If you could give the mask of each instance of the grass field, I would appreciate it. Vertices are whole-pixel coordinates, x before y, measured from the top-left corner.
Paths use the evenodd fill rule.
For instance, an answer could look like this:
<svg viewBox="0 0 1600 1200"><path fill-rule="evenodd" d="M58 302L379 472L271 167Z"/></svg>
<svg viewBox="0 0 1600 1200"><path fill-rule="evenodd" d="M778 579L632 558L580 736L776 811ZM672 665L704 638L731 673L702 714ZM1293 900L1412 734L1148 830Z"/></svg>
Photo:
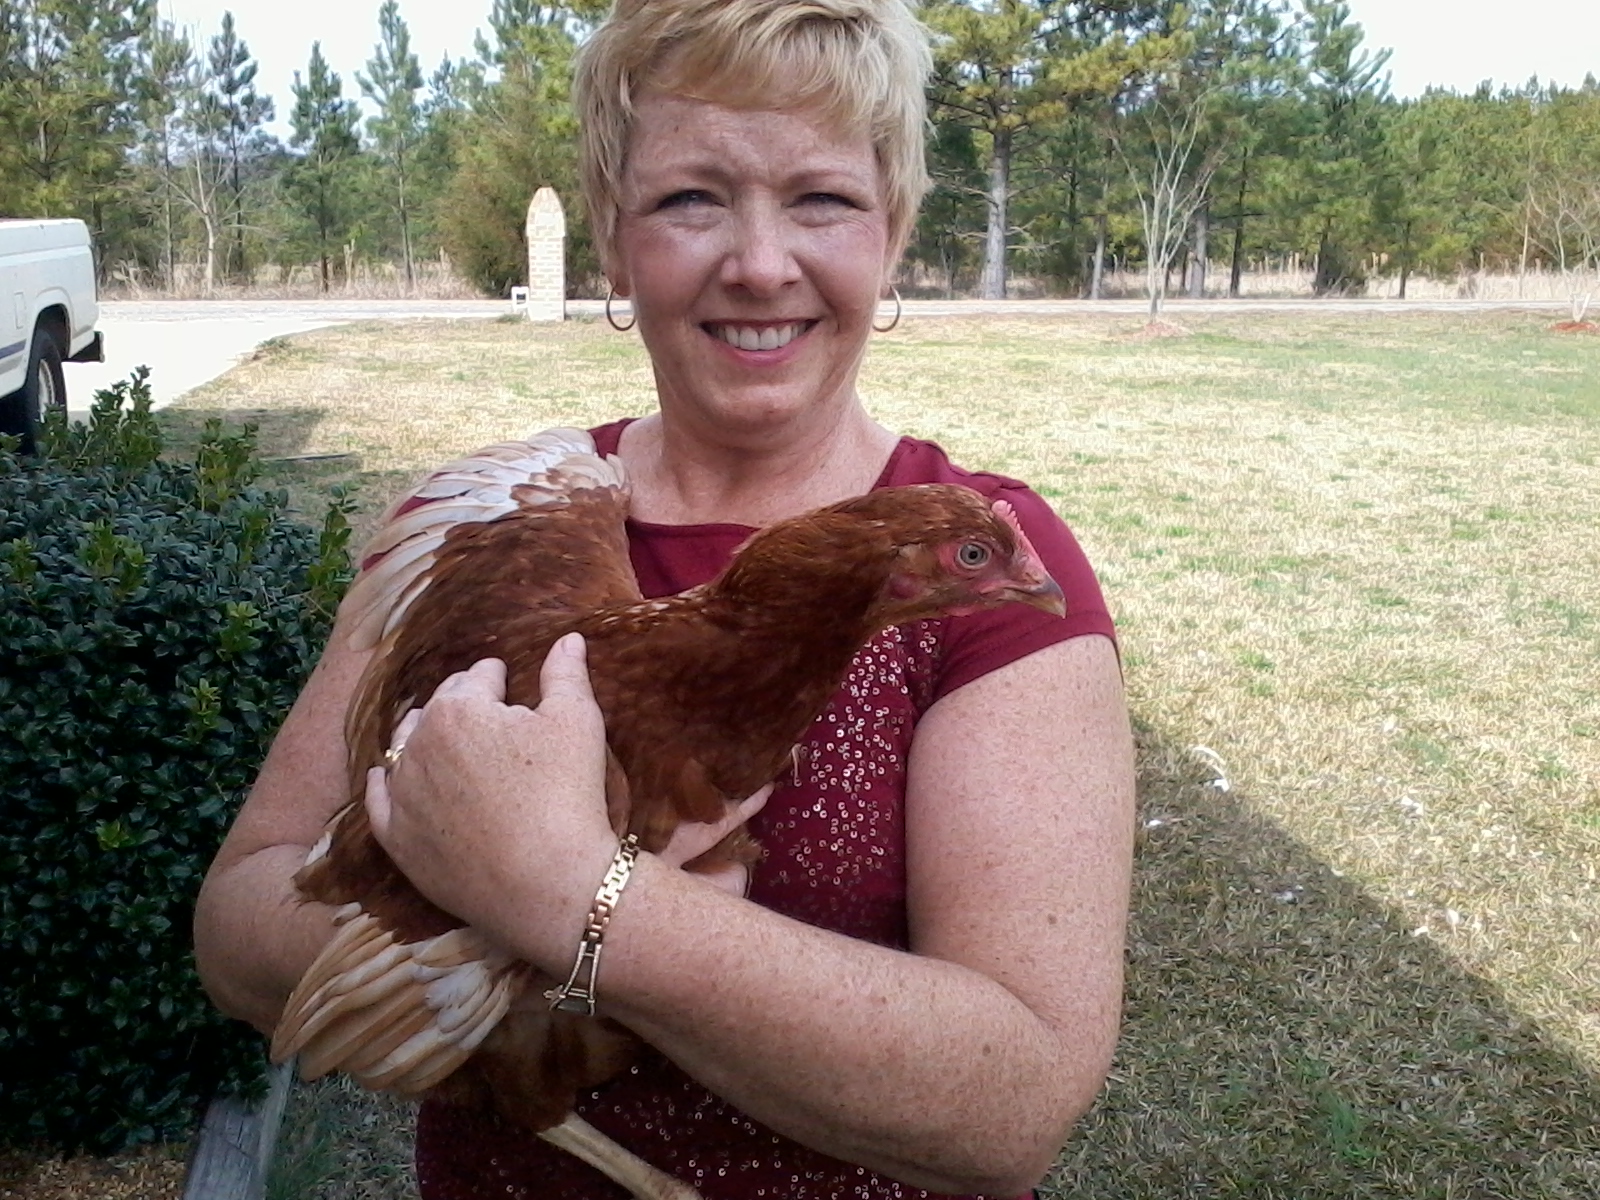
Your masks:
<svg viewBox="0 0 1600 1200"><path fill-rule="evenodd" d="M1188 337L1147 339L1126 319L930 319L876 340L862 390L886 425L941 441L958 461L1024 477L1058 506L1091 554L1117 618L1141 750L1141 829L1125 1035L1110 1087L1061 1160L1055 1193L1089 1197L1586 1197L1600 1195L1600 352L1600 338L1549 333L1544 316L1190 317ZM162 415L180 439L211 415L258 421L278 477L308 499L340 480L358 480L371 510L420 470L475 445L559 423L583 425L650 407L649 367L636 340L591 323L551 328L507 323L346 327L282 342ZM333 1195L404 1194L393 1110L369 1109L333 1090L325 1112L347 1114L337 1145L382 1125L388 1150L350 1152ZM293 1142L328 1145L303 1105Z"/></svg>

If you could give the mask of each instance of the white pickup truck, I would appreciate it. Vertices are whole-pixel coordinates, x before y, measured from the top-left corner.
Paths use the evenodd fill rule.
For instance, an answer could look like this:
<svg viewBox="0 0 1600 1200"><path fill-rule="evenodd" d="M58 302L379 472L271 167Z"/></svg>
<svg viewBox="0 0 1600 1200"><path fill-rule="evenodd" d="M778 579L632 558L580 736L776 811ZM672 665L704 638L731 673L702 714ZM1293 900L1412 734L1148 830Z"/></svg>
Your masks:
<svg viewBox="0 0 1600 1200"><path fill-rule="evenodd" d="M24 451L32 451L35 431L43 412L51 406L66 407L66 394L62 362L104 361L103 337L95 328L98 312L94 266L88 229L81 220L0 220L0 433L21 435Z"/></svg>

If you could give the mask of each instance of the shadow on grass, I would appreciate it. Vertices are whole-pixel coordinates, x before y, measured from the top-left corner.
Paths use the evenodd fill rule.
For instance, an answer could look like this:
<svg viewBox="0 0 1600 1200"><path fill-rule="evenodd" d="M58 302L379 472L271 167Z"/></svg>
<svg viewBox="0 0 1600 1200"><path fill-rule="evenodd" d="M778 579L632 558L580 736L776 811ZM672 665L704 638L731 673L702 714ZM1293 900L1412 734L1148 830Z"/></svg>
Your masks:
<svg viewBox="0 0 1600 1200"><path fill-rule="evenodd" d="M1492 985L1464 971L1434 941L1419 936L1238 798L1209 786L1212 775L1180 745L1141 729L1139 850L1129 954L1127 1017L1111 1084L1068 1146L1044 1195L1098 1200L1233 1197L1291 1200L1591 1200L1600 1194L1600 1079L1514 1011ZM350 1200L413 1197L409 1106L363 1094L342 1078L296 1089L270 1196Z"/></svg>
<svg viewBox="0 0 1600 1200"><path fill-rule="evenodd" d="M1591 1200L1600 1194L1600 1079L1514 1011L1493 986L1461 969L1439 946L1410 929L1240 800L1208 786L1212 775L1181 746L1142 729L1140 758L1141 834L1130 944L1126 1025L1111 1084L1068 1147L1045 1195L1056 1198L1167 1200L1178 1197L1425 1200ZM361 1093L342 1078L297 1089L271 1195L339 1200L412 1197L409 1107Z"/></svg>
<svg viewBox="0 0 1600 1200"><path fill-rule="evenodd" d="M1127 1018L1111 1084L1064 1154L1048 1195L1096 1198L1177 1196L1466 1198L1473 1197L1600 1197L1600 1079L1514 1011L1494 986L1466 972L1436 943L1418 935L1235 796L1212 788L1209 769L1157 731L1141 730L1139 850L1129 954Z"/></svg>
<svg viewBox="0 0 1600 1200"><path fill-rule="evenodd" d="M358 507L352 521L360 534L371 519L381 512L416 475L405 470L365 471L361 453L313 454L307 449L325 411L316 407L231 408L211 409L179 406L165 408L156 413L169 454L191 456L209 419L221 420L225 432L234 433L247 424L257 425L257 451L264 464L262 483L288 491L292 510L311 523L320 523L332 489L340 484L351 488Z"/></svg>

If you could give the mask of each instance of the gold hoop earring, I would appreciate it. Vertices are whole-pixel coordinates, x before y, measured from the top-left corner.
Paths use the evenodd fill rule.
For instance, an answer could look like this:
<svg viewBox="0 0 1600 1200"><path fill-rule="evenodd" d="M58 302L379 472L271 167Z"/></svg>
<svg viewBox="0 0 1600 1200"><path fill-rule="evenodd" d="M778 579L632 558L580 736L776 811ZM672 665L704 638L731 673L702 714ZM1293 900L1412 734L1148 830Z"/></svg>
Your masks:
<svg viewBox="0 0 1600 1200"><path fill-rule="evenodd" d="M880 326L874 321L872 328L875 332L882 333L890 332L899 324L903 311L903 304L897 287L891 286L895 307L894 318L885 326Z"/></svg>
<svg viewBox="0 0 1600 1200"><path fill-rule="evenodd" d="M625 325L618 322L612 311L612 303L616 293L614 287L609 289L605 304L604 314L611 327L620 332L630 331L637 323L637 314L632 312L632 319Z"/></svg>

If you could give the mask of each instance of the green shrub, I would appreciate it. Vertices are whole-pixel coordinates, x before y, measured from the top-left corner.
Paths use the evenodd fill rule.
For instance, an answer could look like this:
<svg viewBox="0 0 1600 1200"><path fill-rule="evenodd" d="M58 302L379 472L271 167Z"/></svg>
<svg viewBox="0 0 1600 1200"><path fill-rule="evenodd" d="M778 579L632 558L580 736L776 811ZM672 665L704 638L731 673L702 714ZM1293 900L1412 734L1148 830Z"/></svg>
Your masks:
<svg viewBox="0 0 1600 1200"><path fill-rule="evenodd" d="M283 493L255 486L254 429L230 436L211 422L191 463L166 462L142 372L98 396L87 427L52 418L42 430L40 459L22 459L0 447L0 1142L38 1141L106 1149L188 1133L199 1103L218 1089L249 1091L260 1085L261 1039L214 1010L200 988L192 960L191 911L204 871L327 635L334 606L348 578L346 500L337 496L321 534L291 518Z"/></svg>

